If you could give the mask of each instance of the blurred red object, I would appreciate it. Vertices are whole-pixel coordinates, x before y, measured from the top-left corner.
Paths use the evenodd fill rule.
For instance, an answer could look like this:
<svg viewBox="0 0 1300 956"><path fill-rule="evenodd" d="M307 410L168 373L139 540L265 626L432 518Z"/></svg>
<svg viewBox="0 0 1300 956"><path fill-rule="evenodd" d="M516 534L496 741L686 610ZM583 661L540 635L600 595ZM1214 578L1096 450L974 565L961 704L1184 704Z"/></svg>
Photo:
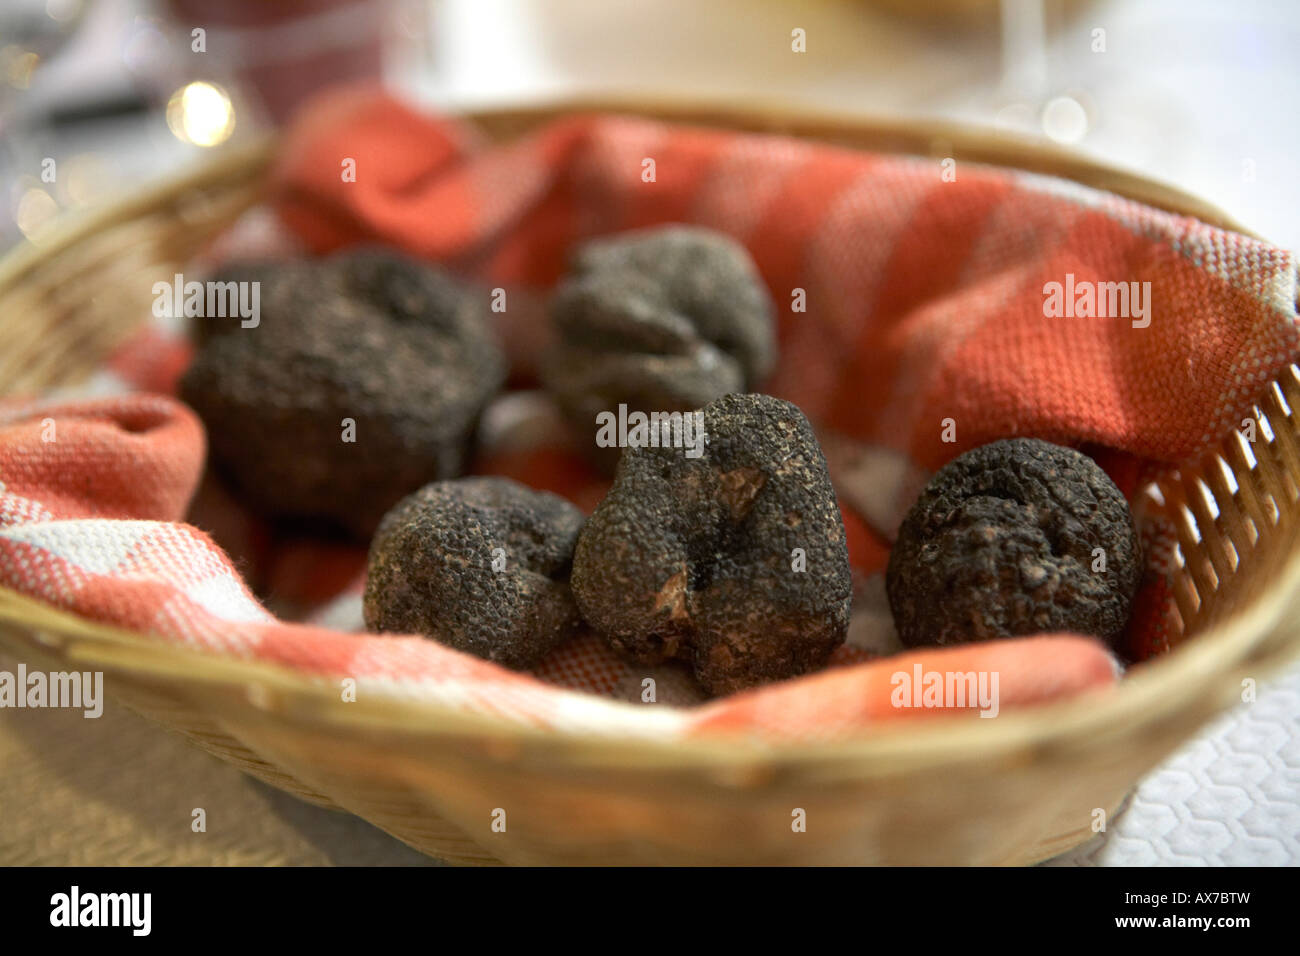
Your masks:
<svg viewBox="0 0 1300 956"><path fill-rule="evenodd" d="M299 103L330 84L352 80L378 80L382 73L385 27L390 5L385 0L223 0L167 0L175 24L189 32L198 27L205 31L206 52L259 97L271 119L278 124L290 117Z"/></svg>

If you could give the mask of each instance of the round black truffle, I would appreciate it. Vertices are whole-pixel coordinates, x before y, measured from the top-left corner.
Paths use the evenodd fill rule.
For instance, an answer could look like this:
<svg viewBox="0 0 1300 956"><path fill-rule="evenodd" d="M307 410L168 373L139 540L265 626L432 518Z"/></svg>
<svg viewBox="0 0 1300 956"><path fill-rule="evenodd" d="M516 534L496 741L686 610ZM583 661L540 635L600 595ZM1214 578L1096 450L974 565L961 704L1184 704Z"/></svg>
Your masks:
<svg viewBox="0 0 1300 956"><path fill-rule="evenodd" d="M534 666L570 636L580 624L568 583L574 545L584 520L581 511L557 495L533 490L505 478L477 477L430 484L404 499L384 518L371 545L364 603L365 622L372 631L422 634L463 651L517 670Z"/></svg>
<svg viewBox="0 0 1300 956"><path fill-rule="evenodd" d="M582 617L616 649L649 666L674 658L687 662L705 691L718 695L821 668L847 635L851 586L845 531L820 447L806 418L795 405L764 395L730 395L707 404L702 411L708 441L702 456L692 458L677 447L628 447L621 458L611 490L589 519L575 549L572 584Z"/></svg>
<svg viewBox="0 0 1300 956"><path fill-rule="evenodd" d="M542 378L570 419L581 429L593 430L596 414L626 404L629 411L690 411L724 394L749 390L769 372L775 359L773 304L745 247L729 237L706 229L679 225L647 229L587 243L575 256L573 270L558 288L550 308L560 342L542 359Z"/></svg>
<svg viewBox="0 0 1300 956"><path fill-rule="evenodd" d="M963 453L936 473L902 523L887 569L887 593L900 639L908 646L953 644L1056 631L1095 635L1114 646L1125 628L1142 571L1139 540L1126 498L1098 465L1080 452L1034 438L998 441Z"/></svg>
<svg viewBox="0 0 1300 956"><path fill-rule="evenodd" d="M485 302L444 273L384 250L364 249L317 261L242 264L226 271L225 277L260 281L261 317L256 327L244 328L237 319L203 319L200 351L181 381L181 394L205 422L213 461L248 503L271 515L299 519L323 519L366 537L396 500L427 482L460 475L480 411L504 381L505 363L488 327Z"/></svg>
<svg viewBox="0 0 1300 956"><path fill-rule="evenodd" d="M316 286L312 278L320 268L321 262L307 259L281 260L238 260L227 263L207 278L218 285L225 309L218 308L214 314L209 314L205 295L203 315L192 317L191 337L201 348L213 337L233 331L247 331L252 320L233 314L229 307L231 293L238 294L239 285L257 286L259 315L255 321L256 326L267 316L291 315L299 308L304 288Z"/></svg>

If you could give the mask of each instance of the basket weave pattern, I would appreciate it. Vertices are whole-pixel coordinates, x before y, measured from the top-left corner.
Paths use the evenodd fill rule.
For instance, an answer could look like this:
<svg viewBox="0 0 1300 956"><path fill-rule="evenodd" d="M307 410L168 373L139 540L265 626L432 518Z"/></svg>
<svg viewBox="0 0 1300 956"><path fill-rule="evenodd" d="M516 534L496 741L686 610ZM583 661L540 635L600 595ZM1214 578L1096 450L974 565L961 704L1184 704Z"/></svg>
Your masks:
<svg viewBox="0 0 1300 956"><path fill-rule="evenodd" d="M1300 441L1292 409L1300 392L1290 370L1258 400L1261 439L1246 447L1234 430L1211 454L1159 477L1148 511L1176 531L1169 578L1181 629L1199 636L1176 654L1136 674L1104 702L1064 702L1039 714L1003 717L994 735L945 721L824 745L780 746L752 741L648 742L631 753L616 740L544 732L409 702L367 701L339 713L332 691L267 665L202 658L73 618L8 591L0 596L6 638L28 659L108 671L110 685L128 704L261 778L312 800L353 810L428 853L466 862L1022 862L1049 856L1087 836L1091 807L1113 808L1135 779L1239 693L1240 682L1294 653L1293 604ZM258 198L268 156L264 148L229 156L210 169L57 234L0 265L0 301L7 360L0 360L5 388L17 392L77 381L129 334L150 303L130 298L182 263ZM879 149L891 140L908 149L924 149L920 131L842 127L810 121L803 133ZM1075 164L1055 171L1207 218L1213 215L1189 200ZM484 118L492 135L506 135L546 115L503 114ZM792 841L789 822L791 807L804 807L819 824ZM511 816L505 834L489 830L489 814L504 804ZM763 117L729 118L733 126L764 126ZM1050 171L1050 155L1032 154Z"/></svg>

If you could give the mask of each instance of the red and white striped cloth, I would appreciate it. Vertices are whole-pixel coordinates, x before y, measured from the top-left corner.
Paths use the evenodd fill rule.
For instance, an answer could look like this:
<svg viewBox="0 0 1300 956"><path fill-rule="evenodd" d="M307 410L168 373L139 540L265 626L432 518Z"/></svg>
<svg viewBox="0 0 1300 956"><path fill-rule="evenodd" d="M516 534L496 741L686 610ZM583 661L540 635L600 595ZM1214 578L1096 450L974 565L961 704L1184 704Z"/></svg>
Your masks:
<svg viewBox="0 0 1300 956"><path fill-rule="evenodd" d="M427 116L374 91L350 91L317 103L290 131L273 181L274 223L260 211L212 252L324 252L358 241L383 240L508 292L509 309L494 316L513 364L512 388L535 386L533 359L548 335L541 307L573 244L591 236L678 220L730 232L749 247L778 305L781 363L764 390L798 403L819 428L840 491L857 583L850 643L823 674L703 704L679 670L630 668L589 634L575 639L530 675L513 674L425 639L356 634L365 549L274 538L203 473L203 428L169 393L191 352L178 332L152 324L118 353L90 387L119 397L0 406L0 584L79 614L212 653L275 662L325 681L356 679L360 693L409 695L548 728L635 736L737 732L798 739L847 735L881 720L923 712L892 707L890 675L913 668L999 671L1002 710L1114 682L1112 659L1094 640L1062 635L889 656L898 649L880 584L891 532L927 474L964 449L1007 435L1028 434L1075 445L1094 455L1130 497L1152 475L1204 450L1243 418L1266 385L1300 355L1294 256L1265 243L1051 178L962 164L953 183L929 160L879 156L765 136L686 128L624 117L582 116L561 120L517 142L490 147L458 121ZM566 446L542 398L534 393L505 396L489 416L487 448L474 466L563 493L589 508L605 487ZM1068 274L1083 282L1151 282L1152 322L1135 329L1128 318L1045 318L1043 286ZM1145 521L1151 561L1124 653L1135 660L1166 649L1168 530ZM255 598L248 582L273 599L279 619ZM656 703L641 698L645 677L657 680ZM807 312L790 310L794 289L804 290ZM356 182L339 176L344 159L355 160ZM941 441L946 418L956 423L956 443ZM655 160L655 181L642 180L645 158Z"/></svg>

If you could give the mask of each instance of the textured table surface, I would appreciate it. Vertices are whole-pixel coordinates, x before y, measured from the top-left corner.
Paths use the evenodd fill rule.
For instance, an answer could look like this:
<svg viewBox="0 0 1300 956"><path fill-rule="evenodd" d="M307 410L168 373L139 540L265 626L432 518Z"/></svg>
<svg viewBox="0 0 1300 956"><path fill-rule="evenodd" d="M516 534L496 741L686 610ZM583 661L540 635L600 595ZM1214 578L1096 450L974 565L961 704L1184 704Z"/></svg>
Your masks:
<svg viewBox="0 0 1300 956"><path fill-rule="evenodd" d="M0 865L369 865L420 866L434 862L353 815L314 807L247 776L109 699L100 718L88 720L75 710L0 710ZM206 811L206 832L193 833L191 823L196 807ZM16 672L17 660L0 653L0 671Z"/></svg>

